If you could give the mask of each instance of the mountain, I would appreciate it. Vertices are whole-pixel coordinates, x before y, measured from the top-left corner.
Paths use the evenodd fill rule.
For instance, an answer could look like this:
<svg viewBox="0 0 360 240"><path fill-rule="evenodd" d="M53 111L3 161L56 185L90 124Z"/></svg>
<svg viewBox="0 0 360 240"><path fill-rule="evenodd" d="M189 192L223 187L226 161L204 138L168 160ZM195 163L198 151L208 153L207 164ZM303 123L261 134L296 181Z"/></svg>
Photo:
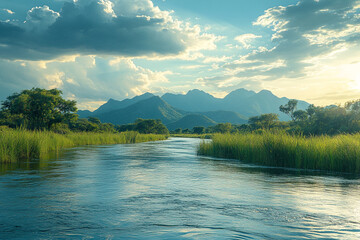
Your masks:
<svg viewBox="0 0 360 240"><path fill-rule="evenodd" d="M217 124L216 122L206 116L199 114L191 114L184 116L184 117L177 121L172 123L166 124L167 128L171 131L179 128L184 129L191 129L196 126L200 126L207 127L212 126Z"/></svg>
<svg viewBox="0 0 360 240"><path fill-rule="evenodd" d="M205 92L200 90L194 89L195 90L190 90L186 95L178 94L174 94L168 93L164 94L161 98L168 103L174 107L185 111L194 112L202 112L206 111L221 110L217 107L218 101L218 99L209 94Z"/></svg>
<svg viewBox="0 0 360 240"><path fill-rule="evenodd" d="M79 118L86 118L90 116L98 115L115 110L125 108L140 101L148 99L152 97L154 97L154 95L150 93L147 93L140 95L130 99L125 99L121 101L115 100L111 98L106 103L102 105L97 109L93 112L92 112L88 110L80 110L76 113L79 115Z"/></svg>
<svg viewBox="0 0 360 240"><path fill-rule="evenodd" d="M130 99L126 99L121 101L118 101L113 99L109 99L109 101L103 105L93 112L94 115L96 115L100 114L114 110L125 108L140 101L148 99L154 97L154 95L150 93L146 93L141 95L140 95Z"/></svg>
<svg viewBox="0 0 360 240"><path fill-rule="evenodd" d="M91 111L87 110L79 110L75 113L78 114L79 118L86 118L92 115L93 113Z"/></svg>
<svg viewBox="0 0 360 240"><path fill-rule="evenodd" d="M237 89L223 98L216 98L205 92L198 90L191 90L186 95L176 94L166 94L161 97L171 105L178 109L190 112L202 112L225 111L231 111L247 117L257 116L266 113L275 113L279 114L281 120L289 120L289 117L279 111L279 106L285 104L290 100L287 98L280 98L276 96L271 92L267 90L263 90L257 93L243 89ZM304 110L310 105L303 101L298 101L298 109Z"/></svg>
<svg viewBox="0 0 360 240"><path fill-rule="evenodd" d="M279 111L279 106L286 104L290 100L287 98L280 98L276 96L271 92L267 90L263 90L258 93L244 89L238 89L230 93L223 98L217 98L203 91L195 89L190 91L186 94L173 94L169 93L165 94L160 98L150 93L146 93L131 99L126 99L122 101L111 99L106 103L93 112L87 111L78 111L79 117L86 117L90 116L97 117L103 122L108 122L116 124L125 124L134 122L137 118L152 119L159 119L171 129L178 128L192 128L195 126L210 126L219 123L229 122L235 124L239 124L246 123L249 117L256 116L266 113L278 113L280 120L289 120L289 117ZM306 102L298 101L298 109L305 109L310 105Z"/></svg>
<svg viewBox="0 0 360 240"><path fill-rule="evenodd" d="M257 94L253 91L250 91L243 88L239 89L238 89L231 92L226 96L225 95L224 101L227 102L241 101L252 96L256 95Z"/></svg>
<svg viewBox="0 0 360 240"><path fill-rule="evenodd" d="M106 122L116 124L122 124L133 123L136 119L140 118L147 119L159 119L165 124L176 121L182 118L184 114L177 112L174 108L157 96L153 96L153 97L137 102L136 103L126 107L108 112L98 114L94 114L93 116L99 118L102 122Z"/></svg>
<svg viewBox="0 0 360 240"><path fill-rule="evenodd" d="M225 123L240 124L244 124L248 122L248 118L238 113L230 111L212 111L208 112L204 112L198 113L204 115L218 123Z"/></svg>

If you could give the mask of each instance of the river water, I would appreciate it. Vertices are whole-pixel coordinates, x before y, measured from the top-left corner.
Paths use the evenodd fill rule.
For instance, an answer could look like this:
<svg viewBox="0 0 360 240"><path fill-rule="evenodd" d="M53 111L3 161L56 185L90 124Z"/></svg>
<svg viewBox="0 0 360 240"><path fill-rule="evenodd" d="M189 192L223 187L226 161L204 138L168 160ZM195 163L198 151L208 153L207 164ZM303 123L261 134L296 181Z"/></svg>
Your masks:
<svg viewBox="0 0 360 240"><path fill-rule="evenodd" d="M360 180L354 176L328 174L316 172L302 172L291 170L267 168L239 163L239 161L215 159L196 156L196 149L200 139L173 138L166 141L144 143L131 145L87 146L66 150L60 157L43 161L1 166L0 179L0 239L360 239Z"/></svg>

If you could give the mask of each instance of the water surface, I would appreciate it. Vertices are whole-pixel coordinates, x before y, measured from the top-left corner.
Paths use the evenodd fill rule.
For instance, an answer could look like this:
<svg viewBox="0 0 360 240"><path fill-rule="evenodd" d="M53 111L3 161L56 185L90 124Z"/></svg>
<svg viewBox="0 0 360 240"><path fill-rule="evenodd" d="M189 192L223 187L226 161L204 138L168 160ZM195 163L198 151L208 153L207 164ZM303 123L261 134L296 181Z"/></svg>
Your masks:
<svg viewBox="0 0 360 240"><path fill-rule="evenodd" d="M145 143L130 145L88 146L66 150L61 157L43 161L35 161L14 165L1 165L0 180L0 239L360 239L360 179L350 176L267 168L244 164L230 160L222 160L196 156L196 147L201 140L174 138L166 141Z"/></svg>

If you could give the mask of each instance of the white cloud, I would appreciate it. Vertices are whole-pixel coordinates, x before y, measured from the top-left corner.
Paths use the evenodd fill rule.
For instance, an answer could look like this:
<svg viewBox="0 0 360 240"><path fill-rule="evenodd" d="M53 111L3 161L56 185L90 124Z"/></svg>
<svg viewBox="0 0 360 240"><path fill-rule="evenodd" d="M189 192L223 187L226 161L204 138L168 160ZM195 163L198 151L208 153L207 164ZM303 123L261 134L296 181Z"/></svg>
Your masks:
<svg viewBox="0 0 360 240"><path fill-rule="evenodd" d="M60 13L53 11L48 6L34 7L28 11L25 23L9 21L0 23L0 58L8 59L41 60L55 59L61 56L72 55L107 55L129 57L160 58L165 57L184 57L196 54L200 51L217 49L215 42L221 39L222 37L207 33L199 26L178 19L173 16L171 11L164 11L153 5L152 1L148 0L80 0L73 2L65 1Z"/></svg>
<svg viewBox="0 0 360 240"><path fill-rule="evenodd" d="M9 9L2 9L2 11L7 12L5 13L12 15L16 13Z"/></svg>
<svg viewBox="0 0 360 240"><path fill-rule="evenodd" d="M47 6L45 5L41 7L35 7L28 11L25 23L25 27L31 31L42 31L49 27L49 26L53 24L60 15L59 13L52 10Z"/></svg>
<svg viewBox="0 0 360 240"><path fill-rule="evenodd" d="M161 85L168 82L168 76L174 74L170 71L155 71L135 65L130 59L103 58L94 56L83 56L81 57L76 57L74 61L65 61L61 62L55 61L42 62L41 64L45 64L46 68L39 68L39 62L27 61L16 61L0 60L0 82L4 83L0 92L0 98L2 99L14 92L18 92L27 88L38 87L50 89L57 88L63 90L64 95L72 98L78 101L80 108L90 107L92 101L98 103L108 100L109 98L120 99L133 96L157 89ZM5 68L11 72L6 74Z"/></svg>
<svg viewBox="0 0 360 240"><path fill-rule="evenodd" d="M216 63L225 62L233 58L229 56L223 56L221 57L205 57L203 61L205 63Z"/></svg>
<svg viewBox="0 0 360 240"><path fill-rule="evenodd" d="M235 36L235 40L242 44L243 47L247 49L251 48L253 46L250 44L254 39L259 38L260 38L262 37L257 35L251 34L242 34L244 35L240 35L236 37Z"/></svg>

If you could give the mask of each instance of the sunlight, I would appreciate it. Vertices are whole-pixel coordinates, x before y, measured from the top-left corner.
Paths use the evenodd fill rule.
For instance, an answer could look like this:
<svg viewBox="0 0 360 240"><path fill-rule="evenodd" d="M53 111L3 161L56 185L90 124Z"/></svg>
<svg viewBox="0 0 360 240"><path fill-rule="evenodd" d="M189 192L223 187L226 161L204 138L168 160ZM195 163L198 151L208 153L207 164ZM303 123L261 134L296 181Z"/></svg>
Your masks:
<svg viewBox="0 0 360 240"><path fill-rule="evenodd" d="M342 78L345 78L349 80L349 85L351 88L352 89L356 90L360 90L360 71L359 73L360 66L360 62L358 63L357 63L346 65L340 68L339 75L339 77L342 76Z"/></svg>

